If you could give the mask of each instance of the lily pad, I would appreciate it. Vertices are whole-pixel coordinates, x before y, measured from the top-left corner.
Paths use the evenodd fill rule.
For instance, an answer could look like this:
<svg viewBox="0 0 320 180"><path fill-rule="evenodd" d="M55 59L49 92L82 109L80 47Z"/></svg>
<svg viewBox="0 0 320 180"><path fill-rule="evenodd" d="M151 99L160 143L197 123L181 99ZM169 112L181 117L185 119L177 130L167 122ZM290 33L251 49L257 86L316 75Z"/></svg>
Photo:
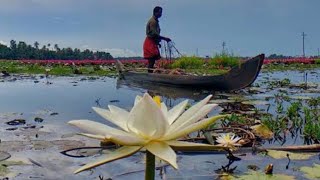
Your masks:
<svg viewBox="0 0 320 180"><path fill-rule="evenodd" d="M0 165L0 177L4 177L5 176L8 174L9 174L10 171L9 170L5 165Z"/></svg>
<svg viewBox="0 0 320 180"><path fill-rule="evenodd" d="M296 177L282 174L267 174L260 172L254 171L250 171L245 175L243 175L235 178L235 177L231 179L249 180L294 180L295 178Z"/></svg>
<svg viewBox="0 0 320 180"><path fill-rule="evenodd" d="M0 151L0 161L3 161L11 157L11 156L8 152Z"/></svg>
<svg viewBox="0 0 320 180"><path fill-rule="evenodd" d="M245 97L243 96L232 96L227 98L230 100L239 101L244 101L245 99Z"/></svg>
<svg viewBox="0 0 320 180"><path fill-rule="evenodd" d="M290 96L291 99L300 100L310 100L311 98L312 97L304 96Z"/></svg>
<svg viewBox="0 0 320 180"><path fill-rule="evenodd" d="M243 101L242 104L257 105L267 105L271 104L267 101L256 100L253 100L249 101Z"/></svg>
<svg viewBox="0 0 320 180"><path fill-rule="evenodd" d="M305 153L294 153L285 151L271 150L267 150L267 155L273 158L278 159L288 158L288 155L291 160L306 160L315 155L316 154L308 153L309 154Z"/></svg>
<svg viewBox="0 0 320 180"><path fill-rule="evenodd" d="M267 126L263 124L261 124L257 125L251 126L251 128L253 131L253 133L260 137L265 139L269 139L273 138L274 134Z"/></svg>
<svg viewBox="0 0 320 180"><path fill-rule="evenodd" d="M266 90L262 88L258 87L250 87L249 90L251 92L265 92Z"/></svg>
<svg viewBox="0 0 320 180"><path fill-rule="evenodd" d="M314 167L301 167L300 170L305 173L305 176L310 179L320 179L320 165L318 164L314 164Z"/></svg>
<svg viewBox="0 0 320 180"><path fill-rule="evenodd" d="M210 103L218 104L227 103L231 103L235 102L235 100L225 99L214 99L216 100L211 100Z"/></svg>
<svg viewBox="0 0 320 180"><path fill-rule="evenodd" d="M18 161L2 161L0 164L0 177L14 177L17 175L14 173L10 172L10 169L9 171L8 166L21 165L26 165L22 162Z"/></svg>

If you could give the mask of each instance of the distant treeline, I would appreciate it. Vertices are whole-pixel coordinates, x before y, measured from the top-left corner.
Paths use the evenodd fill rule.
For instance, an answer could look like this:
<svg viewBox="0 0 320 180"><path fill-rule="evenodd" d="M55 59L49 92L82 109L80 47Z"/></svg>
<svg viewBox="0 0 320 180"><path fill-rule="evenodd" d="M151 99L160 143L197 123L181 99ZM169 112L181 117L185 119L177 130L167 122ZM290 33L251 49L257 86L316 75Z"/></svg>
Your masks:
<svg viewBox="0 0 320 180"><path fill-rule="evenodd" d="M61 49L56 43L52 48L51 44L43 45L40 49L40 44L36 41L33 46L26 43L22 41L17 42L14 40L10 40L10 46L8 47L0 43L0 59L18 60L25 59L53 60L55 59L66 60L82 60L86 59L93 60L104 60L113 59L112 55L108 52L94 51L87 49L83 51L77 48L73 49L69 47Z"/></svg>
<svg viewBox="0 0 320 180"><path fill-rule="evenodd" d="M267 59L287 59L296 58L298 57L291 56L287 56L279 54L280 55L274 54L272 54L268 56ZM309 56L309 58L319 58L319 56Z"/></svg>

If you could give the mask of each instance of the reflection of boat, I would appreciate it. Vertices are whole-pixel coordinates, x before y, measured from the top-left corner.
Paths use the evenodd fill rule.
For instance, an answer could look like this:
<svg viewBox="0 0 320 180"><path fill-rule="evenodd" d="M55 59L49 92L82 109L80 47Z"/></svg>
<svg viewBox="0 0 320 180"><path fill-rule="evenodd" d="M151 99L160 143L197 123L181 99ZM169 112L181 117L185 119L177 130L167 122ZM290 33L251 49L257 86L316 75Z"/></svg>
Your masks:
<svg viewBox="0 0 320 180"><path fill-rule="evenodd" d="M170 86L155 84L150 83L146 82L147 83L141 83L132 81L128 81L119 78L117 81L117 88L123 88L127 87L131 89L141 90L142 89L147 90L148 93L152 95L156 95L163 96L170 99L175 99L184 98L188 99L199 100L203 99L209 94L213 94L213 92L210 92L206 90L197 89L183 88L174 86Z"/></svg>
<svg viewBox="0 0 320 180"><path fill-rule="evenodd" d="M123 67L119 60L117 63L117 67L121 78L127 81L132 81L142 83L147 83L163 84L169 86L175 86L195 88L209 88L213 90L219 90L228 91L240 89L248 86L254 82L260 71L264 58L264 54L261 54L242 63L239 67L235 67L231 69L228 73L221 75L198 76L194 75L181 75L161 74L155 73L137 72L124 70L120 67Z"/></svg>

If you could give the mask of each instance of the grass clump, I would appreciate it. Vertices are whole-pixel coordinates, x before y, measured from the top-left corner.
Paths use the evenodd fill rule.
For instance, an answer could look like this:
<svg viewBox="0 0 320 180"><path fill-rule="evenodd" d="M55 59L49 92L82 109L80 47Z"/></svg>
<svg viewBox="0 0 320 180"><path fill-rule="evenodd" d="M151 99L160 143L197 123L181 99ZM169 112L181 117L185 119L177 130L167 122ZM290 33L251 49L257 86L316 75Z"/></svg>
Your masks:
<svg viewBox="0 0 320 180"><path fill-rule="evenodd" d="M203 67L204 63L205 63L203 59L195 56L187 57L188 56L184 56L180 58L179 58L171 65L173 69L174 68L189 69L199 69Z"/></svg>
<svg viewBox="0 0 320 180"><path fill-rule="evenodd" d="M217 54L212 58L210 58L209 63L208 61L209 66L214 67L231 67L229 68L235 67L240 65L240 58L236 57L231 54L225 53L220 53L222 54Z"/></svg>

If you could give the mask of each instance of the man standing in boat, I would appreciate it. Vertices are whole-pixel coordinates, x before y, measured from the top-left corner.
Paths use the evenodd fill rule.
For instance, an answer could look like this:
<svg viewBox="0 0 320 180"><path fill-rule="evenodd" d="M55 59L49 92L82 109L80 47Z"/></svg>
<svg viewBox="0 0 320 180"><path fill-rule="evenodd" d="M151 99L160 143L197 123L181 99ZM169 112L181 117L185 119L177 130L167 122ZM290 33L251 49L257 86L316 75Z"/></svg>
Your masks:
<svg viewBox="0 0 320 180"><path fill-rule="evenodd" d="M168 42L172 40L171 39L166 37L160 36L160 32L159 19L162 15L162 8L158 6L156 6L153 10L153 15L149 20L146 26L146 38L143 45L143 50L144 58L148 60L148 72L152 74L155 62L155 61L161 58L159 48L161 40L164 40Z"/></svg>

